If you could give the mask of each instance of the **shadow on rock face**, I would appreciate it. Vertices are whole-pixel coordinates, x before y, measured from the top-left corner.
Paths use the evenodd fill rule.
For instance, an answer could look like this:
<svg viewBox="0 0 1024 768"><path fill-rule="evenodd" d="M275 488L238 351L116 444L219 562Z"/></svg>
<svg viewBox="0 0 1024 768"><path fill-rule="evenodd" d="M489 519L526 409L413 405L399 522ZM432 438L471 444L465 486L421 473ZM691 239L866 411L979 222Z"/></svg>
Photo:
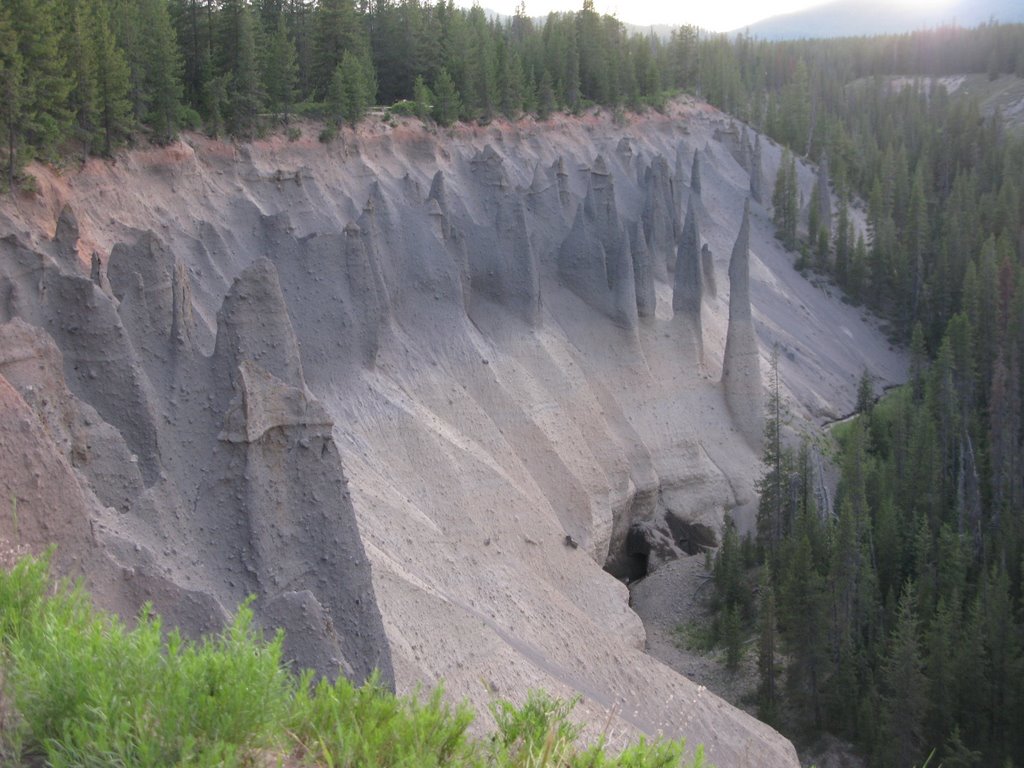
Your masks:
<svg viewBox="0 0 1024 768"><path fill-rule="evenodd" d="M257 622L268 630L286 628L286 655L295 665L332 678L340 673L361 682L378 669L384 682L394 684L391 659L329 414L306 386L300 349L274 264L263 259L241 273L222 304L213 356L205 357L191 342L195 322L187 268L153 232L139 233L134 244L115 247L110 270L112 296L102 290L70 255L77 237L69 210L58 229L59 260L7 238L0 247L0 284L5 298L0 335L17 359L0 356L0 365L37 407L38 430L54 439L61 471L49 471L70 490L92 486L66 514L39 510L43 527L69 554L56 562L86 563L99 603L130 616L146 601L190 636L212 631L249 595L254 595ZM13 488L28 516L34 495ZM0 479L9 484L18 479L11 470Z"/></svg>

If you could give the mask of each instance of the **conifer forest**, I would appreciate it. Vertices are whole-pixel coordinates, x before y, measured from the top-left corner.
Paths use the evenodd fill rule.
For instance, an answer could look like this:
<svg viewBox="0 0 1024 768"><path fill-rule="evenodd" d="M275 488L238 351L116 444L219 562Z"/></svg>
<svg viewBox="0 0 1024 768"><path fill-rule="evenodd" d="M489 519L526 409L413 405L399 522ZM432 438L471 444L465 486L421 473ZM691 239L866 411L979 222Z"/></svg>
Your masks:
<svg viewBox="0 0 1024 768"><path fill-rule="evenodd" d="M834 283L846 297L884 319L893 344L910 349L910 382L876 402L867 372L855 418L833 427L840 481L830 514L818 508L813 491L810 438L798 447L786 438L786 404L771 370L756 539L742 541L728 529L715 561L716 635L727 645L751 640L759 660L758 716L799 742L828 732L853 743L872 765L899 768L931 762L949 767L1024 765L1024 315L1024 129L970 98L949 93L941 78L969 75L1024 77L1024 24L951 27L884 37L772 42L681 27L664 36L628 27L585 0L580 10L533 19L525 5L507 19L437 0L5 0L0 5L0 184L6 191L30 184L25 168L32 160L69 164L145 143L167 144L185 129L242 141L287 128L297 117L323 120L323 141L364 119L388 119L377 107L443 126L608 107L625 120L632 111L657 110L678 93L690 93L734 116L785 148L770 194L777 236L792 251L794 267ZM795 159L817 163L821 179L809 201L799 199Z"/></svg>

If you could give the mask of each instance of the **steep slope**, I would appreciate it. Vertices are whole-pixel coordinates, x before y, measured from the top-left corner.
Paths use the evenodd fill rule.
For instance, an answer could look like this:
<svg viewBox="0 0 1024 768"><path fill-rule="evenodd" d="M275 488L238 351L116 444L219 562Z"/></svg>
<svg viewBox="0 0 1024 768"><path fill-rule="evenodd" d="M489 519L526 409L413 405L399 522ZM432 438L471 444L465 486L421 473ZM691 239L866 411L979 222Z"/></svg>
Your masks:
<svg viewBox="0 0 1024 768"><path fill-rule="evenodd" d="M0 535L15 544L27 528L62 542L66 570L86 570L106 604L131 613L144 596L191 630L206 628L250 593L265 626L286 626L297 662L361 678L376 666L402 690L444 678L449 693L482 704L494 695L520 698L531 686L583 697L580 712L595 730L607 722L614 744L639 731L685 736L719 765L797 765L791 745L774 732L643 654L644 630L618 577L637 578L661 561L712 543L727 510L749 525L758 453L757 353L780 344L782 375L798 416L813 421L847 412L864 365L883 383L901 379L904 363L859 312L801 279L771 236L770 215L756 202L738 239L750 182L724 116L686 100L620 128L605 114L434 132L414 122L367 125L331 145L274 139L236 147L192 136L166 150L137 151L62 177L39 167L40 194L4 205L0 222L0 330L28 341L0 367L3 402L54 455L26 474L5 466L0 482L18 501L19 530L0 519ZM741 351L721 384L731 300L729 256L749 274ZM60 496L31 490L42 474L82 497L55 517ZM687 208L697 218L678 278L676 240ZM762 140L764 173L772 178L780 150ZM815 174L802 167L799 181L808 192ZM700 167L700 190L691 192L691 169ZM57 427L48 409L55 401L64 411ZM59 477L43 463L63 462Z"/></svg>

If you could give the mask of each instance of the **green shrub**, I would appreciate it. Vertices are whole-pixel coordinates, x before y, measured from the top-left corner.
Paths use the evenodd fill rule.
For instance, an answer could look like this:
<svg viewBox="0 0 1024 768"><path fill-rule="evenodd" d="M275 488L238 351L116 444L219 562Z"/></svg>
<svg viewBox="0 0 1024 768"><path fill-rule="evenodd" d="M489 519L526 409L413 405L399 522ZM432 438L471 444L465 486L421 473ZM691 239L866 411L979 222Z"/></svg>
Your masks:
<svg viewBox="0 0 1024 768"><path fill-rule="evenodd" d="M202 118L196 110L186 106L182 106L179 110L178 115L178 122L181 127L188 130L199 130L202 125Z"/></svg>
<svg viewBox="0 0 1024 768"><path fill-rule="evenodd" d="M196 643L182 638L176 630L165 637L160 622L146 605L131 630L115 617L95 609L83 588L65 583L52 587L46 558L26 558L0 577L0 759L4 766L33 765L41 760L55 768L120 766L142 768L269 765L292 758L314 766L441 768L664 768L682 765L683 742L640 742L613 757L606 753L603 741L584 750L576 747L581 728L568 718L576 701L563 702L533 691L522 708L500 701L491 707L499 730L489 741L467 736L473 714L467 705L449 706L440 688L425 696L395 697L375 675L359 688L344 679L314 683L311 671L293 677L282 664L283 632L268 642L253 624L253 612L245 602L225 631ZM703 766L700 750L693 766Z"/></svg>
<svg viewBox="0 0 1024 768"><path fill-rule="evenodd" d="M495 747L500 764L517 765L563 765L575 751L575 743L581 729L567 718L578 701L578 697L568 701L557 700L540 691L530 691L525 704L519 708L506 701L499 701L490 706L499 731Z"/></svg>
<svg viewBox="0 0 1024 768"><path fill-rule="evenodd" d="M418 106L417 102L409 100L401 100L392 105L389 109L391 114L406 117L413 117L418 115Z"/></svg>

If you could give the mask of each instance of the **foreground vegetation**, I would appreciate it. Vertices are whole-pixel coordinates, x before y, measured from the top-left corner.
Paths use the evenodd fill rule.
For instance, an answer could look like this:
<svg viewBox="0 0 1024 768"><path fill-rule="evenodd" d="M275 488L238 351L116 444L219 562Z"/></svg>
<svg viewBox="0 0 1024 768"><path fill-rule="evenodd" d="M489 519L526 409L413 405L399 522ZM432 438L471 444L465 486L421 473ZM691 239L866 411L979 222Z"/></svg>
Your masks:
<svg viewBox="0 0 1024 768"><path fill-rule="evenodd" d="M438 689L428 696L397 697L374 678L357 688L344 679L314 683L311 672L295 678L281 663L282 633L265 643L247 606L240 607L232 624L221 634L193 644L174 631L168 634L146 606L131 630L114 616L95 610L83 589L51 582L47 559L26 558L0 577L0 764L33 766L40 757L53 767L245 766L306 765L360 768L452 766L475 768L672 768L683 765L684 742L639 742L613 757L599 744L582 749L577 743L581 728L569 719L573 705L534 691L521 708L500 700L491 706L498 729L489 739L476 739L467 733L474 716L465 704L452 708ZM688 768L705 766L700 747Z"/></svg>

